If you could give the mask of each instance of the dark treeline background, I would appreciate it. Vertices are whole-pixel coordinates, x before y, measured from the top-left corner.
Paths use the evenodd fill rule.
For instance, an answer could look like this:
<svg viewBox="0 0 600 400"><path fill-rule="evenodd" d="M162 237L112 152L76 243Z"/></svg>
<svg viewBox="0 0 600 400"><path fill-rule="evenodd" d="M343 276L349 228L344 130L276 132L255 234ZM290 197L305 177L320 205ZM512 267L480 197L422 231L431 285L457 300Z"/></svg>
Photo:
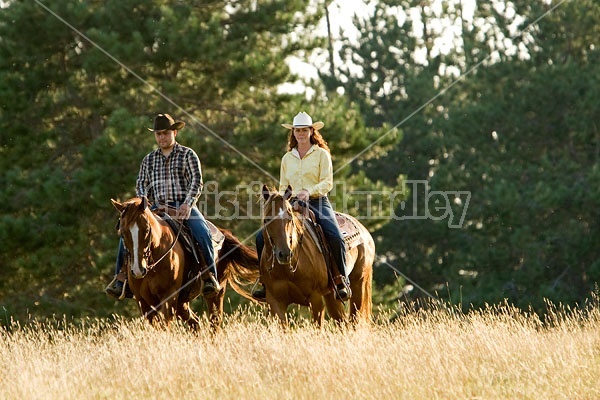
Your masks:
<svg viewBox="0 0 600 400"><path fill-rule="evenodd" d="M259 181L275 186L288 132L279 126L303 109L326 125L322 132L332 148L337 185L332 197L338 206L362 217L376 238L378 259L375 269L375 302L387 306L430 295L468 307L507 300L521 307L543 310L545 299L572 305L584 303L600 279L599 224L600 158L600 5L596 0L558 1L532 0L495 1L455 2L384 0L371 4L368 16L353 19L358 38L332 40L345 32L320 33L338 5L330 1L146 1L117 0L4 1L0 13L0 296L3 322L66 315L76 319L87 316L136 315L134 302L115 303L102 292L112 275L117 238L114 228L117 215L109 200L133 197L139 162L156 145L147 128L156 112L168 112L188 123L177 139L196 150L203 162L207 193L202 199L207 216L253 246L253 232L261 225L258 218L232 218L255 207ZM317 80L294 75L286 62L292 56L308 62L312 53L322 55ZM311 94L282 92L280 85L303 79ZM233 295L229 311L241 302ZM441 193L464 192L456 198Z"/></svg>

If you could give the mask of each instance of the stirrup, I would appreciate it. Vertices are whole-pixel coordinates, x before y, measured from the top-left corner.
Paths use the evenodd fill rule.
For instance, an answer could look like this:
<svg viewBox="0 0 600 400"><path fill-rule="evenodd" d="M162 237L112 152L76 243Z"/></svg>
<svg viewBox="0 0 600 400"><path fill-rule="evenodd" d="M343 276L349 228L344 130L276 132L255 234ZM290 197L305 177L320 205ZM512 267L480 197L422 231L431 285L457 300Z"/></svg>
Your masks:
<svg viewBox="0 0 600 400"><path fill-rule="evenodd" d="M123 282L117 278L116 274L109 284L105 287L104 292L109 296L118 300L123 300L126 296L126 282L127 281ZM120 293L119 293L114 289L117 289L116 285L116 281L122 284Z"/></svg>
<svg viewBox="0 0 600 400"><path fill-rule="evenodd" d="M215 277L213 273L209 273L207 278L201 280L203 281L202 288L202 295L205 297L212 297L216 295L221 289L221 287L219 283Z"/></svg>
<svg viewBox="0 0 600 400"><path fill-rule="evenodd" d="M122 275L122 271L120 273L114 276L112 281L105 287L104 292L109 296L117 299L118 300L123 300L126 298L133 298L134 295L127 283L127 279L126 275ZM111 292L110 289L116 283L114 282L118 282L122 283L121 291L118 295L114 292ZM123 279L125 280L120 280Z"/></svg>
<svg viewBox="0 0 600 400"><path fill-rule="evenodd" d="M123 287L122 292L119 298L119 300L122 300L126 298L133 298L134 296L133 292L132 292L130 286L129 288L127 277L123 283Z"/></svg>
<svg viewBox="0 0 600 400"><path fill-rule="evenodd" d="M122 291L118 299L121 300L125 299L126 295L126 289L127 281L126 279L123 283L122 287Z"/></svg>
<svg viewBox="0 0 600 400"><path fill-rule="evenodd" d="M339 275L334 278L334 288L335 298L343 302L347 300L352 296L352 292L350 286L349 278Z"/></svg>

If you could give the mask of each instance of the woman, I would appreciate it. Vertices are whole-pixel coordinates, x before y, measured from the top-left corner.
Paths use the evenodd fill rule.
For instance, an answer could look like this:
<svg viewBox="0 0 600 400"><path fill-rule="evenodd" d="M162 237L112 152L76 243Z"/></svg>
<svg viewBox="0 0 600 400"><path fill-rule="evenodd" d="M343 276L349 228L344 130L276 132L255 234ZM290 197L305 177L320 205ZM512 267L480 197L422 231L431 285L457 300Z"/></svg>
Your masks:
<svg viewBox="0 0 600 400"><path fill-rule="evenodd" d="M335 261L343 277L342 282L336 282L337 295L343 302L349 298L349 285L346 264L346 247L332 208L327 195L333 186L333 171L330 150L319 131L324 126L323 122L312 122L312 118L305 112L301 112L293 118L293 124L282 124L282 126L290 130L288 141L288 151L283 157L281 162L279 190L283 193L288 186L292 187L294 196L299 200L306 202L313 211L318 223L322 228L325 238L328 242ZM264 245L264 240L261 229L257 235L256 240L257 251L260 258ZM253 293L254 297L261 300L266 297L266 288L261 284Z"/></svg>

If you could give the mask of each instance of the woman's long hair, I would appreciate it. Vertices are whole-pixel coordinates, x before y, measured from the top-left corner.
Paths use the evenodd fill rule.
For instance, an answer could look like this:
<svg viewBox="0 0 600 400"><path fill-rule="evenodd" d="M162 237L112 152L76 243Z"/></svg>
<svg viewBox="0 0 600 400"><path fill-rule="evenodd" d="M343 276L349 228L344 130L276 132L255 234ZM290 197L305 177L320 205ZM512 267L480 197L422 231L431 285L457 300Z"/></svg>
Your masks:
<svg viewBox="0 0 600 400"><path fill-rule="evenodd" d="M316 144L330 153L330 149L327 143L322 136L319 131L311 127L312 132L310 136L310 140L311 144ZM298 143L294 135L294 128L292 128L289 135L288 140L288 151L290 151L298 146Z"/></svg>

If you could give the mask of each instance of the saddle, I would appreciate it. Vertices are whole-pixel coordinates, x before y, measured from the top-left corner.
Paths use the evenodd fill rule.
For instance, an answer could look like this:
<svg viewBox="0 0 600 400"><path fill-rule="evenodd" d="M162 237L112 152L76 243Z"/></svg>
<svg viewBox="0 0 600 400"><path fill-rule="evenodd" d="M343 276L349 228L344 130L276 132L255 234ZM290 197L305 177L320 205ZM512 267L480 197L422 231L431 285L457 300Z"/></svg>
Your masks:
<svg viewBox="0 0 600 400"><path fill-rule="evenodd" d="M320 252L323 253L326 248L326 240L325 242L321 226L318 224L314 212L303 202L297 201L293 203L293 209L301 215L305 231L306 229L319 247ZM335 216L342 235L342 237L348 249L353 249L362 243L362 239L359 228L352 219L345 214L339 212L335 212Z"/></svg>
<svg viewBox="0 0 600 400"><path fill-rule="evenodd" d="M198 244L195 241L189 227L181 221L174 218L176 210L170 207L164 207L155 211L156 216L166 222L170 227L175 235L179 235L179 240L182 244L186 252L190 253L193 257L194 261L189 269L185 280L186 284L182 288L179 295L180 301L191 301L199 295L201 286L199 285L190 284L190 281L195 281L203 271L201 269L201 265L204 265L204 258ZM225 235L211 222L206 220L210 233L215 256L215 264L218 260L218 254L225 240Z"/></svg>
<svg viewBox="0 0 600 400"><path fill-rule="evenodd" d="M362 244L363 240L358 225L351 219L345 214L339 212L335 212L336 219L340 228L344 241L348 247L348 249L354 248L361 244Z"/></svg>
<svg viewBox="0 0 600 400"><path fill-rule="evenodd" d="M202 260L202 253L196 244L194 240L189 227L178 220L173 218L174 214L170 212L171 208L170 207L166 210L160 207L155 214L169 225L176 236L179 232L179 239L187 252L188 250L194 257L195 261L199 264ZM215 255L217 255L223 244L225 236L211 221L205 220L209 228Z"/></svg>

